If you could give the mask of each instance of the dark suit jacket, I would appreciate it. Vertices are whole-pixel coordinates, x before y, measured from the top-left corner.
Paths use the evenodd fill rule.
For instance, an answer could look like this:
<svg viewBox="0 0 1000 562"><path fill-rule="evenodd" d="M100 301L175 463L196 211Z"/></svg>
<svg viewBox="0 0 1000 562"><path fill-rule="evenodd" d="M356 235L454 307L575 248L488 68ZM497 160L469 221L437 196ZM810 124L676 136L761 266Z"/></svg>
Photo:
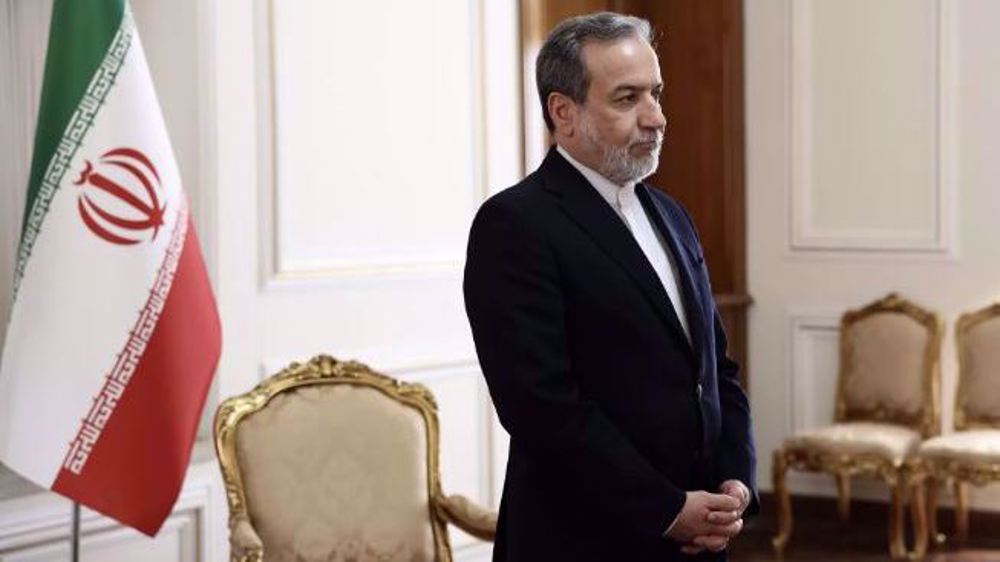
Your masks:
<svg viewBox="0 0 1000 562"><path fill-rule="evenodd" d="M640 183L637 187L640 201L674 257L692 338L689 343L658 277L622 220L580 173L553 148L535 174L484 202L471 227L464 283L466 306L480 362L501 422L512 436L494 554L494 561L593 561L598 562L687 560L676 543L661 536L683 507L686 489L716 491L722 480L739 479L752 489L754 499L747 514L756 512L755 457L748 401L738 382L738 366L726 356L726 338L716 309L701 248L690 216L671 198Z"/></svg>

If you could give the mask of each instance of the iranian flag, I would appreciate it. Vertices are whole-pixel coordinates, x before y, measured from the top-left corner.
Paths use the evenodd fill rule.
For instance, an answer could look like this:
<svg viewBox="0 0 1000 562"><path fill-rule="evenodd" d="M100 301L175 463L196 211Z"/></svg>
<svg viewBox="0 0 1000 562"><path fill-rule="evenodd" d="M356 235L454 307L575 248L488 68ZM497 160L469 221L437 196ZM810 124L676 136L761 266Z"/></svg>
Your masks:
<svg viewBox="0 0 1000 562"><path fill-rule="evenodd" d="M171 511L183 482L201 413L221 348L220 323L174 156L134 21L126 0L55 0L21 238L15 266L14 297L0 368L0 461L30 480L153 536Z"/></svg>

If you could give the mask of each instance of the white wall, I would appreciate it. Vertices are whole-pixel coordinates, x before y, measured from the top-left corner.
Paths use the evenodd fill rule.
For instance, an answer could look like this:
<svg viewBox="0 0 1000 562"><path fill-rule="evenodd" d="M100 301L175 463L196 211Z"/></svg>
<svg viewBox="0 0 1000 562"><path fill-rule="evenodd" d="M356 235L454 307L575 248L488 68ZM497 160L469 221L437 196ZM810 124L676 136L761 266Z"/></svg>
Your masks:
<svg viewBox="0 0 1000 562"><path fill-rule="evenodd" d="M840 313L895 291L942 314L948 327L943 356L945 426L950 428L956 370L952 329L958 315L1000 300L1000 243L997 236L997 212L1000 208L1000 151L1000 41L991 22L1000 21L1000 3L989 0L747 0L745 6L746 58L748 241L749 289L756 302L750 313L750 355L751 391L760 456L760 484L769 490L771 453L792 430L831 421L837 352L836 331ZM831 495L835 488L824 479L798 478L792 481L793 490ZM1000 494L976 491L972 501L982 507L1000 509ZM885 497L879 486L859 486L862 496Z"/></svg>
<svg viewBox="0 0 1000 562"><path fill-rule="evenodd" d="M221 398L248 391L261 377L320 352L357 360L432 389L441 408L443 487L496 506L506 456L504 434L497 423L480 375L461 299L466 230L477 206L490 192L516 182L522 176L517 2L392 0L378 5L304 0L132 0L138 23L204 247L223 323L224 345L211 407ZM9 310L9 278L16 244L51 2L0 0L0 316ZM104 559L222 560L225 557L225 507L207 439L188 480L191 491L209 485L211 492L197 505L200 527L195 535L181 524L159 544L132 536ZM47 526L23 533L43 517L69 508L49 494L36 493L0 469L0 558L49 559L61 553L29 550L40 532L53 544L65 536L64 520L50 515ZM489 559L491 547L452 531L453 544L460 560Z"/></svg>

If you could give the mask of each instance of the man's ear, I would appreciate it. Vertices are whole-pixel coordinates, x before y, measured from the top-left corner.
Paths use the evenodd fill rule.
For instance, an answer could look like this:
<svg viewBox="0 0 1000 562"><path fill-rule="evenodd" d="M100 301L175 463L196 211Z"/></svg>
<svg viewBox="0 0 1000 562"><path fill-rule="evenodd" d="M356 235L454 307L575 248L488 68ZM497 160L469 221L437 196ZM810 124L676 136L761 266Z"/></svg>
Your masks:
<svg viewBox="0 0 1000 562"><path fill-rule="evenodd" d="M547 107L554 126L554 132L567 137L572 137L575 133L578 110L577 104L566 95L557 92L553 92L549 94L547 101Z"/></svg>

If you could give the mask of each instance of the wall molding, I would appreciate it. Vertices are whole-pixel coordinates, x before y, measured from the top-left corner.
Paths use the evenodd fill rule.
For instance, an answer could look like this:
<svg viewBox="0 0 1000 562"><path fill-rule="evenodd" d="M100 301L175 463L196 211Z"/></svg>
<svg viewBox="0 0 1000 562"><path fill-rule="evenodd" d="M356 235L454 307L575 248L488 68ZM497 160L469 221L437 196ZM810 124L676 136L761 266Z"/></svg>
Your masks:
<svg viewBox="0 0 1000 562"><path fill-rule="evenodd" d="M356 259L339 259L335 257L293 261L282 256L280 248L279 197L280 188L277 152L277 123L281 116L275 98L276 86L274 79L276 65L274 16L275 0L255 0L255 52L257 83L257 118L259 179L257 192L260 211L259 254L262 287L265 291L280 290L305 286L326 286L330 281L385 279L411 280L432 275L454 275L460 273L464 262L464 255L429 254L400 256L386 255ZM480 202L488 196L486 109L482 97L486 90L484 0L471 2L470 28L472 119L473 161L470 185L474 191L474 200Z"/></svg>
<svg viewBox="0 0 1000 562"><path fill-rule="evenodd" d="M226 537L218 535L225 532L225 517L219 516L225 512L224 494L214 459L192 466L172 513L162 530L182 533L181 540L188 542L196 560L220 560L224 557L219 546L225 544ZM68 500L49 491L40 492L0 502L0 558L6 559L13 554L27 554L38 549L41 554L50 548L67 548L71 526L71 504ZM81 537L84 544L91 540L121 542L136 540L148 540L142 535L97 512L84 508L81 513Z"/></svg>
<svg viewBox="0 0 1000 562"><path fill-rule="evenodd" d="M375 363L368 360L357 358L348 354L331 354L335 358L343 361L356 360L366 364L374 370L407 382L425 383L443 378L450 378L458 374L466 374L470 371L480 374L478 360L473 357L440 358L431 360L417 361L388 361L384 363ZM260 381L289 367L293 362L302 363L309 360L314 355L295 357L290 355L284 356L273 356L262 361L258 365L258 380Z"/></svg>
<svg viewBox="0 0 1000 562"><path fill-rule="evenodd" d="M952 0L935 0L932 4L934 25L932 54L935 71L933 119L935 124L931 153L934 165L933 189L930 195L933 216L927 230L852 228L822 228L815 224L811 215L811 164L814 157L811 146L812 65L807 53L812 38L808 28L809 2L786 1L787 92L788 154L786 209L788 220L786 255L790 257L818 257L843 256L854 258L872 256L878 259L900 256L953 260L958 258L958 244L956 206L957 182L955 175L957 156L955 101L956 95L956 21Z"/></svg>
<svg viewBox="0 0 1000 562"><path fill-rule="evenodd" d="M157 535L158 540L175 534L180 545L177 562L195 562L199 561L197 549L198 534L197 525L197 515L189 510L169 515ZM143 542L151 540L130 529L120 526L115 526L82 534L80 541L81 552L87 552L96 549L106 549L118 546L126 548L132 543ZM3 559L12 562L20 560L38 560L47 559L52 560L65 559L70 553L70 540L62 539L23 547L5 554Z"/></svg>
<svg viewBox="0 0 1000 562"><path fill-rule="evenodd" d="M809 387L803 379L813 376L802 372L801 366L808 361L800 343L802 338L835 337L839 332L840 319L842 311L824 310L813 311L793 311L787 315L786 358L786 402L787 406L786 421L786 435L790 435L796 431L806 427L804 423L809 401L815 399L828 400L832 406L835 396L808 396Z"/></svg>
<svg viewBox="0 0 1000 562"><path fill-rule="evenodd" d="M214 38L219 21L215 3L204 0L196 0L197 51L198 57L197 70L198 92L199 166L197 172L198 184L198 232L204 259L212 285L218 290L219 286L218 233L219 228L218 159L218 101L216 88L217 72L216 65L217 55Z"/></svg>

